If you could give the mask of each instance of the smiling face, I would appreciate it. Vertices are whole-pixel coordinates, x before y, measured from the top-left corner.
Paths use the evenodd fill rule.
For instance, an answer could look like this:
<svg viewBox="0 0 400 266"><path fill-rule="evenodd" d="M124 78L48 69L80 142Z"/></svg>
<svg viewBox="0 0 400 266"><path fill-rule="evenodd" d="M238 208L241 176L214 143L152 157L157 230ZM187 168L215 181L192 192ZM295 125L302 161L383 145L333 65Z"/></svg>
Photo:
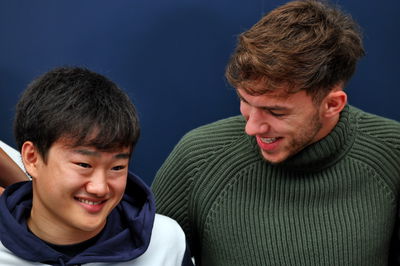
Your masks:
<svg viewBox="0 0 400 266"><path fill-rule="evenodd" d="M126 185L130 152L130 148L123 148L111 151L99 151L92 147L73 147L66 139L59 139L50 148L45 163L31 142L25 142L22 149L22 155L25 165L33 180L33 203L31 215L28 221L28 225L32 232L40 238L46 241L57 244L69 244L81 242L94 236L100 232L105 225L107 216L120 201L123 195Z"/></svg>
<svg viewBox="0 0 400 266"><path fill-rule="evenodd" d="M240 99L240 110L242 114L247 121L245 128L246 133L251 136L255 136L262 155L265 160L274 163L280 163L297 153L309 145L319 140L328 134L331 126L325 123L321 108L314 103L311 96L307 95L305 91L301 91L291 94L286 94L282 88L278 91L259 95L250 95L244 90L239 88L237 91Z"/></svg>

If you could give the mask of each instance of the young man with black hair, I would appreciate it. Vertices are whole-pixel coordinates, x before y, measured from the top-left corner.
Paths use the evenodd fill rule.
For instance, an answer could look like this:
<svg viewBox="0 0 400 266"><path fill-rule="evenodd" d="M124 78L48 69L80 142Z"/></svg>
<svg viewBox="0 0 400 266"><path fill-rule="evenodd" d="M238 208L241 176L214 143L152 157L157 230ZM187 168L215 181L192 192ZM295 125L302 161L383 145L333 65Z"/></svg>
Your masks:
<svg viewBox="0 0 400 266"><path fill-rule="evenodd" d="M139 136L139 124L136 111L128 96L112 82L103 76L82 68L65 67L52 70L31 83L21 97L17 105L14 129L17 144L26 170L33 181L17 183L7 187L0 199L0 265L36 265L40 264L63 265L144 265L148 266L161 265L192 265L186 246L185 236L178 224L170 218L156 214L152 194L147 186L135 175L128 173L128 164Z"/></svg>
<svg viewBox="0 0 400 266"><path fill-rule="evenodd" d="M358 60L365 54L358 27L349 15L323 1L291 1L268 13L250 29L239 36L238 44L226 69L226 77L239 96L241 116L228 118L191 131L179 142L157 174L153 184L158 211L176 219L186 232L197 265L214 266L276 265L330 266L335 265L372 266L400 265L399 229L400 189L400 123L364 112L347 104L347 95L343 89L353 74Z"/></svg>

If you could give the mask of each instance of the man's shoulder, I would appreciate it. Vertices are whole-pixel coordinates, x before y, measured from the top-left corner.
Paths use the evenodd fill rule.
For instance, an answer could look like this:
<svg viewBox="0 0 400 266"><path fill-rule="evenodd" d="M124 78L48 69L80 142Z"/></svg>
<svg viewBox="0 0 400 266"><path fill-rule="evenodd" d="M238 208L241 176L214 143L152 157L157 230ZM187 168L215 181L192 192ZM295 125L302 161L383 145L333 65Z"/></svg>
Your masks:
<svg viewBox="0 0 400 266"><path fill-rule="evenodd" d="M201 126L190 131L182 138L182 141L193 141L198 142L205 141L209 143L213 141L218 142L231 140L232 138L236 138L244 135L244 129L245 121L242 116L234 116L223 119Z"/></svg>
<svg viewBox="0 0 400 266"><path fill-rule="evenodd" d="M153 228L152 237L156 235L165 239L172 239L170 240L178 241L185 240L185 236L183 231L177 222L173 219L164 215L156 213L155 216Z"/></svg>
<svg viewBox="0 0 400 266"><path fill-rule="evenodd" d="M400 122L395 120L365 111L353 106L350 106L351 113L356 117L358 121L360 121L364 123L373 123L384 124L390 127L399 128L400 128Z"/></svg>
<svg viewBox="0 0 400 266"><path fill-rule="evenodd" d="M181 265L185 255L186 247L186 241L184 232L176 221L166 216L160 214L156 214L155 217L150 243L145 253L135 260L136 265L169 265L173 266L177 265Z"/></svg>
<svg viewBox="0 0 400 266"><path fill-rule="evenodd" d="M43 265L43 264L35 262L31 262L18 257L13 252L9 250L3 245L1 241L0 242L0 265Z"/></svg>
<svg viewBox="0 0 400 266"><path fill-rule="evenodd" d="M174 148L173 155L178 155L180 159L182 156L190 161L193 159L198 160L201 158L206 158L215 152L223 150L223 147L227 147L237 143L240 138L246 138L247 136L244 131L245 120L240 116L234 116L201 126L192 130L185 134Z"/></svg>
<svg viewBox="0 0 400 266"><path fill-rule="evenodd" d="M400 122L374 114L366 112L354 107L351 108L357 127L358 134L360 134L365 137L372 139L379 143L386 144L396 149L400 149Z"/></svg>
<svg viewBox="0 0 400 266"><path fill-rule="evenodd" d="M231 128L240 127L245 123L245 119L240 115L235 115L237 116L233 116L217 120L213 122L201 126L191 131L213 130L223 128L227 128L227 129Z"/></svg>

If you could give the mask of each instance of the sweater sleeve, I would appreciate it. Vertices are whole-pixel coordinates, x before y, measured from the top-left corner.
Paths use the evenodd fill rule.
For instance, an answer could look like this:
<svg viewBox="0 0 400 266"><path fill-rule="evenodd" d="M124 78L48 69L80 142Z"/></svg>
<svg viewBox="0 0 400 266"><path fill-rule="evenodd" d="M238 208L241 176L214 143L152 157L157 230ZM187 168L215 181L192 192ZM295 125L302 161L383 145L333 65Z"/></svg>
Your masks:
<svg viewBox="0 0 400 266"><path fill-rule="evenodd" d="M199 188L197 186L199 180L204 172L204 168L217 151L232 143L243 135L243 130L244 120L241 116L237 116L217 121L195 129L187 133L178 143L168 157L157 173L152 186L156 201L157 212L175 219L182 227L188 239L189 245L192 255L196 256L201 251L197 245L200 232L197 232L199 218L198 201L197 197Z"/></svg>
<svg viewBox="0 0 400 266"><path fill-rule="evenodd" d="M157 212L170 217L177 221L183 229L188 240L190 249L193 254L197 251L194 245L196 236L190 215L191 205L191 195L193 180L197 170L204 160L201 155L197 155L192 152L189 138L186 134L176 146L157 173L152 185L152 189L155 196Z"/></svg>
<svg viewBox="0 0 400 266"><path fill-rule="evenodd" d="M200 127L191 131L184 136L175 147L157 173L152 186L156 201L157 212L175 219L182 227L186 235L192 255L196 257L200 254L199 240L201 227L200 225L204 212L204 200L209 201L210 199L199 196L204 192L204 188L201 184L210 181L204 176L209 174L207 169L211 162L215 159L215 155L226 147L233 144L244 135L244 119L240 116L236 116L217 121L213 123ZM213 178L211 174L208 178Z"/></svg>
<svg viewBox="0 0 400 266"><path fill-rule="evenodd" d="M397 222L396 220L389 255L389 265L400 265L400 198L399 200L400 191L400 122L396 121L363 112L357 109L358 127L363 136L367 136L369 141L368 144L372 142L379 143L379 147L385 147L386 153L379 156L376 169L381 169L381 174L386 171L390 173L386 175L387 177L384 181L392 188L397 198ZM365 159L375 155L372 153L370 154L364 155Z"/></svg>

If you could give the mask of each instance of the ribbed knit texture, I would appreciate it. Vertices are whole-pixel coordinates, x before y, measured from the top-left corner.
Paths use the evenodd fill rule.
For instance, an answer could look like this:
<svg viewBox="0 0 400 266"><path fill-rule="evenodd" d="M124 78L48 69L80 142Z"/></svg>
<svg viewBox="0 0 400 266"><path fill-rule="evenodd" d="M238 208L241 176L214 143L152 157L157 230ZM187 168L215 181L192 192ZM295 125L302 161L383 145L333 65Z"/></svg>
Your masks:
<svg viewBox="0 0 400 266"><path fill-rule="evenodd" d="M191 248L198 264L208 266L285 265L314 266L331 265L362 266L399 265L388 261L400 253L400 249L394 246L393 236L398 236L398 221L400 182L400 123L363 112L348 105L344 110L336 127L327 137L305 149L282 164L272 165L262 159L254 137L247 136L244 132L245 121L239 116L226 119L201 127L190 132L179 142L157 174L153 186L158 212L174 218L181 224L189 239Z"/></svg>

